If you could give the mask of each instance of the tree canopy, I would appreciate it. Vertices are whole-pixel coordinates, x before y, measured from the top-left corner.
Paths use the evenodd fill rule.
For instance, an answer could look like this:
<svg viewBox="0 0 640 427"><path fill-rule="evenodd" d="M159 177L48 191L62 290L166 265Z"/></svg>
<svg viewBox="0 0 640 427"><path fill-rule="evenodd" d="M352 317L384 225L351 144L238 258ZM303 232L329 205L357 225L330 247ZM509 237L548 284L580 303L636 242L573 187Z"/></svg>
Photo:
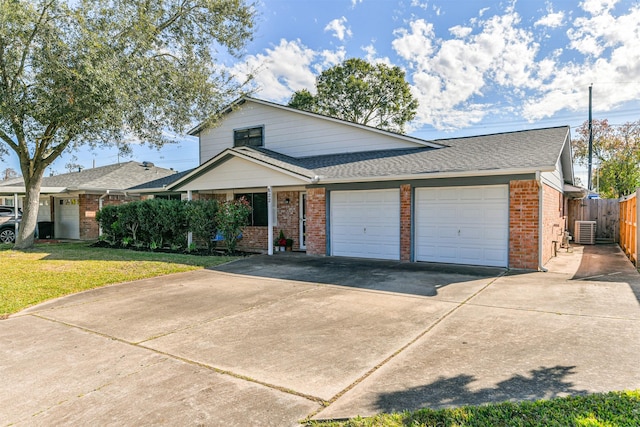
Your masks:
<svg viewBox="0 0 640 427"><path fill-rule="evenodd" d="M211 119L210 114L241 93L241 84L235 83L215 62L220 51L238 54L253 33L254 7L243 0L0 0L0 155L8 149L17 153L25 183L27 200L16 247L29 247L33 242L41 180L45 169L66 150L72 150L82 144L96 146L115 146L127 153L131 142L136 141L159 147L170 140L169 132L182 133L195 122Z"/></svg>
<svg viewBox="0 0 640 427"><path fill-rule="evenodd" d="M601 196L607 198L617 198L634 192L636 188L640 187L640 121L626 123L620 126L612 125L606 120L593 120L592 128L593 134L593 154L594 174L592 182L597 184ZM588 153L589 131L588 123L586 120L577 130L577 137L573 139L573 144L574 155L579 164L588 165Z"/></svg>
<svg viewBox="0 0 640 427"><path fill-rule="evenodd" d="M322 72L316 79L316 96L306 89L295 92L288 105L292 107L390 131L402 133L406 123L415 117L418 105L412 94L403 70L396 66L392 67L382 63L371 64L362 59L352 58Z"/></svg>

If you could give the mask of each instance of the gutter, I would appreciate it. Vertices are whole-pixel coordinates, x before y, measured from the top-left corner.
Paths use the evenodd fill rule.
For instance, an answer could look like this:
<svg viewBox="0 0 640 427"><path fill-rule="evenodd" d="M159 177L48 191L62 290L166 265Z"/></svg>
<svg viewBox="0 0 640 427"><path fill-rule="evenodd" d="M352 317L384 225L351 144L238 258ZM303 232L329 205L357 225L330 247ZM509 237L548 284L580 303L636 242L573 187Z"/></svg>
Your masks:
<svg viewBox="0 0 640 427"><path fill-rule="evenodd" d="M525 168L479 170L467 171L438 172L400 175L362 177L332 178L323 177L323 184L330 184L364 182L393 181L402 181L445 178L472 177L487 176L496 176L530 174L534 173L539 174L541 170L545 172L551 172L555 170L555 167L542 167L537 169ZM535 178L538 179L538 174Z"/></svg>
<svg viewBox="0 0 640 427"><path fill-rule="evenodd" d="M538 187L539 200L538 201L538 254L538 271L547 272L548 270L542 266L543 246L544 245L543 238L543 186L541 178L541 173L538 169L536 172L536 180Z"/></svg>

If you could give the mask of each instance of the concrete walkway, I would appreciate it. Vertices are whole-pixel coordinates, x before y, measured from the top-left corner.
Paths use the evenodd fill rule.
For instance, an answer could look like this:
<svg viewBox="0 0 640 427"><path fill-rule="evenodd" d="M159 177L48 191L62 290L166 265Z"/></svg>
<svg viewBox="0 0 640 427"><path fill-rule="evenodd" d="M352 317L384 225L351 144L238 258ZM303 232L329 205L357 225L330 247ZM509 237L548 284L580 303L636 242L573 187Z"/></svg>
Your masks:
<svg viewBox="0 0 640 427"><path fill-rule="evenodd" d="M497 269L439 268L425 264L407 264L300 256L255 257L225 265L218 271L197 271L102 288L39 305L0 322L0 425L94 424L99 425L295 425L307 418L330 419L425 407L442 407L510 400L534 399L602 391L640 388L640 290L640 276L616 246L586 246L561 254L547 265L549 273L506 274Z"/></svg>

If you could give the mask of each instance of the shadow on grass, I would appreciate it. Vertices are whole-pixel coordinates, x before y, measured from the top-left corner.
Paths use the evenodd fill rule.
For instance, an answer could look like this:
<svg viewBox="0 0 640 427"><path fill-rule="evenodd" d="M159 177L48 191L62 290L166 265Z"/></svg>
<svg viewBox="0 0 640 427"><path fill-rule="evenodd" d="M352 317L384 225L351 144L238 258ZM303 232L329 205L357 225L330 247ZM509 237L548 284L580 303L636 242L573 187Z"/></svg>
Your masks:
<svg viewBox="0 0 640 427"><path fill-rule="evenodd" d="M113 261L124 262L128 261L153 262L159 262L195 266L207 268L238 259L238 256L229 256L220 253L209 255L194 255L187 253L174 253L159 251L150 251L116 248L93 247L91 242L66 242L64 243L53 243L37 244L33 247L22 252L26 254L43 254L42 260L87 261ZM11 245L0 249L7 250L13 249Z"/></svg>
<svg viewBox="0 0 640 427"><path fill-rule="evenodd" d="M476 378L471 375L463 374L448 378L442 377L429 384L396 392L384 393L379 396L376 405L378 411L387 413L426 408L436 409L510 401L530 401L542 399L550 399L567 395L585 395L588 391L576 388L572 382L568 381L567 377L575 373L575 366L556 366L554 367L542 367L530 371L530 376L516 375L491 387L474 390L471 387Z"/></svg>

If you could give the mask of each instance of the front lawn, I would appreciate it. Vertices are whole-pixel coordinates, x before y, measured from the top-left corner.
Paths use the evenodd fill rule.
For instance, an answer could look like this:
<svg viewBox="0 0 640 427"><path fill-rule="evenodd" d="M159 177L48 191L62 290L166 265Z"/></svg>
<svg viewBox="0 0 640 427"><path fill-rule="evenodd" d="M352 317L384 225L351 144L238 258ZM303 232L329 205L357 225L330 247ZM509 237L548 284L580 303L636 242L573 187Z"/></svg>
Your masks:
<svg viewBox="0 0 640 427"><path fill-rule="evenodd" d="M640 426L640 389L635 391L615 392L562 398L534 402L504 403L436 410L427 409L395 414L383 414L366 418L357 418L346 421L332 422L310 422L308 426L321 427L468 427L506 426L530 427L545 426L568 427L597 427Z"/></svg>
<svg viewBox="0 0 640 427"><path fill-rule="evenodd" d="M61 243L59 244L40 244L27 251L15 251L8 245L0 245L0 318L50 299L110 284L205 268L225 263L236 258L223 256L201 256L147 252L93 247L86 243Z"/></svg>

